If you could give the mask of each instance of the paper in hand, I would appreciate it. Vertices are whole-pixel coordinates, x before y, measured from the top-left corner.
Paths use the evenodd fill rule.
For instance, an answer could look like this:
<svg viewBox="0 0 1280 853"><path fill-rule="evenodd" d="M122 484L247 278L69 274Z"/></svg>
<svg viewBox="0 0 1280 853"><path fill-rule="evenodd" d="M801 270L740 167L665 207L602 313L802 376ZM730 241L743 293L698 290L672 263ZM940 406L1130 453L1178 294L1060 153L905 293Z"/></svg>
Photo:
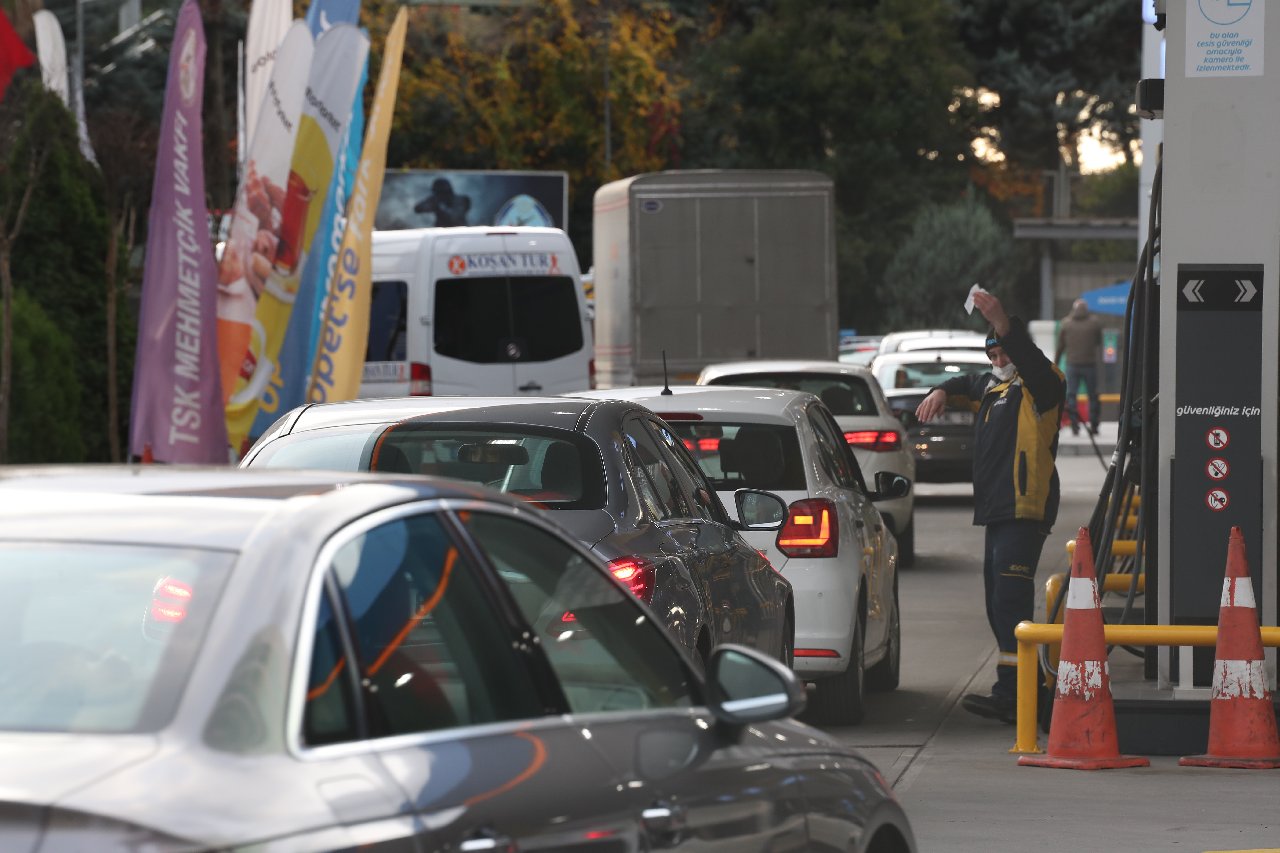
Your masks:
<svg viewBox="0 0 1280 853"><path fill-rule="evenodd" d="M971 315L974 309L974 295L979 292L986 292L979 284L974 283L968 293L964 306L966 313Z"/></svg>

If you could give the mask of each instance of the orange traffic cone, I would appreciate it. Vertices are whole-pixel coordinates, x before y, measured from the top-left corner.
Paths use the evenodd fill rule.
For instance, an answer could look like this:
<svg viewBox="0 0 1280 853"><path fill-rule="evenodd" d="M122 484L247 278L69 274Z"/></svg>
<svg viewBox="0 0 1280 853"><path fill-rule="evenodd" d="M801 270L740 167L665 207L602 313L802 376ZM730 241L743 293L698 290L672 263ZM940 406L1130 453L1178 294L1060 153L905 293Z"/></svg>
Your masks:
<svg viewBox="0 0 1280 853"><path fill-rule="evenodd" d="M1265 769L1280 767L1280 739L1266 673L1259 625L1242 532L1238 527L1231 527L1225 576L1221 601L1210 708L1210 717L1207 754L1180 758L1179 765L1190 766Z"/></svg>
<svg viewBox="0 0 1280 853"><path fill-rule="evenodd" d="M1018 765L1088 770L1148 766L1150 762L1146 757L1119 755L1114 708L1109 684L1109 669L1091 543L1087 529L1081 526L1077 535L1064 613L1064 624L1056 684L1056 693L1046 755L1026 755L1019 757Z"/></svg>

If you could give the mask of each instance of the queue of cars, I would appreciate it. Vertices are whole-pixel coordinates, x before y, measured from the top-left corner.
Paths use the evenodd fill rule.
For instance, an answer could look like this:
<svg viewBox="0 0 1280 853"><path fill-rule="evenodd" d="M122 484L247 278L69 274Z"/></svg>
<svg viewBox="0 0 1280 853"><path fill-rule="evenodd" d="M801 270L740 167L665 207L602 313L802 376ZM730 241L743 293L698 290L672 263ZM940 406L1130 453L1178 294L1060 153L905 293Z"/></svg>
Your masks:
<svg viewBox="0 0 1280 853"><path fill-rule="evenodd" d="M764 491L744 489L728 498L738 509L732 519L670 427L645 407L613 399L425 397L342 402L301 407L281 418L246 454L241 466L432 474L465 480L530 501L597 554L613 574L650 607L678 641L704 666L715 646L729 641L758 648L790 667L796 623L791 585L740 533L747 530L777 531L785 516L785 501Z"/></svg>
<svg viewBox="0 0 1280 853"><path fill-rule="evenodd" d="M584 393L591 397L620 396L656 412L684 442L723 501L746 489L768 490L787 501L787 518L779 532L750 528L742 534L791 582L795 604L794 668L799 676L816 684L809 709L812 720L835 725L856 724L864 715L866 687L895 690L900 678L901 624L898 596L898 547L877 507L905 496L912 486L905 476L884 470L874 474L875 489L870 489L833 416L820 399L804 391L688 386L665 389L643 387Z"/></svg>
<svg viewBox="0 0 1280 853"><path fill-rule="evenodd" d="M562 851L915 850L909 823L885 779L858 752L791 718L804 704L804 690L788 667L754 649L730 643L712 650L702 674L649 608L608 573L595 556L532 504L462 481L397 474L149 466L17 468L0 470L0 739L7 759L0 771L6 811L0 834L5 850L529 850Z"/></svg>

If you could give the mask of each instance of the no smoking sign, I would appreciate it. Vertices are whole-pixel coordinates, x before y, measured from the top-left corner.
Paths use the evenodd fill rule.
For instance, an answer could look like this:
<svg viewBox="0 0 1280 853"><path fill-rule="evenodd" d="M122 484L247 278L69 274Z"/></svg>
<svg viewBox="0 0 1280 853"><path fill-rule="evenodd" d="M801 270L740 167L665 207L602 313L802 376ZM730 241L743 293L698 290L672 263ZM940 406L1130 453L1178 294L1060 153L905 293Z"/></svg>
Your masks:
<svg viewBox="0 0 1280 853"><path fill-rule="evenodd" d="M1230 468L1228 462L1222 458L1211 458L1206 465L1206 472L1209 477L1214 480L1223 480L1228 476Z"/></svg>

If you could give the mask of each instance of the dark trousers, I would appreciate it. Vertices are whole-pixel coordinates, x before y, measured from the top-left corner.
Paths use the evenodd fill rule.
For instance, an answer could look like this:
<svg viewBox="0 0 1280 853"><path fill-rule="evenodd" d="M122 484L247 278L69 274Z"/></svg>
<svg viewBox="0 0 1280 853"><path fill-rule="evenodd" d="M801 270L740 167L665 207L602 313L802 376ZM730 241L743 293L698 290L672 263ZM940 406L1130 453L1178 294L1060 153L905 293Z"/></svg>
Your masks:
<svg viewBox="0 0 1280 853"><path fill-rule="evenodd" d="M1098 370L1095 364L1079 365L1067 364L1065 372L1067 413L1073 427L1079 424L1077 397L1080 385L1084 385L1088 403L1090 425L1095 428L1100 424L1100 402L1098 386Z"/></svg>
<svg viewBox="0 0 1280 853"><path fill-rule="evenodd" d="M988 524L985 531L984 568L984 584L987 616L999 649L997 680L992 689L993 695L1013 700L1016 696L1016 655L1017 647L1014 631L1019 622L1033 619L1035 592L1034 579L1042 548L1047 535L1039 521L1008 521Z"/></svg>

